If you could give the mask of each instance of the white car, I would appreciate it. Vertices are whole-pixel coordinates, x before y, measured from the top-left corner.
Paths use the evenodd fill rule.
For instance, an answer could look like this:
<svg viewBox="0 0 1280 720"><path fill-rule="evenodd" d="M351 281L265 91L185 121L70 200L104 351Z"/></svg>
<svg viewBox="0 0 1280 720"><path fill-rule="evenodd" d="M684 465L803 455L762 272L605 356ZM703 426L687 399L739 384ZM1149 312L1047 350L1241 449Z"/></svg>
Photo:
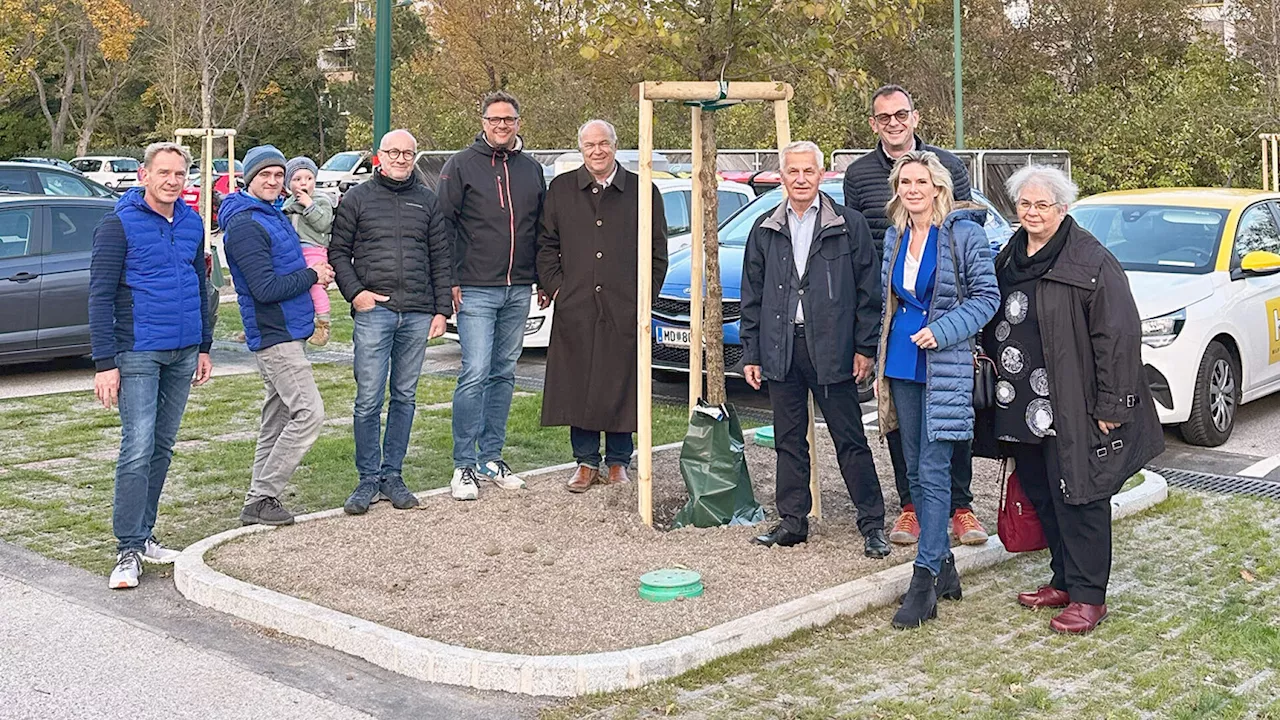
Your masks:
<svg viewBox="0 0 1280 720"><path fill-rule="evenodd" d="M137 159L120 156L83 156L71 159L70 163L74 168L85 176L109 188L120 190L124 190L137 184L140 165Z"/></svg>
<svg viewBox="0 0 1280 720"><path fill-rule="evenodd" d="M362 182L372 176L373 164L373 153L361 151L346 151L337 153L326 160L318 169L316 180L316 189L327 196L336 205L340 199L344 184L348 187Z"/></svg>
<svg viewBox="0 0 1280 720"><path fill-rule="evenodd" d="M1192 445L1219 446L1231 436L1238 405L1280 390L1280 195L1256 190L1183 188L1102 193L1077 202L1070 213L1111 251L1126 271L1142 322L1142 357L1162 424L1179 425L1183 438Z"/></svg>
<svg viewBox="0 0 1280 720"><path fill-rule="evenodd" d="M677 178L660 178L653 181L662 195L667 222L668 252L671 253L680 248L671 246L670 238L684 236L684 247L689 246L689 199L692 188L692 180ZM530 298L530 310L525 329L524 348L544 348L549 346L554 305L544 309L538 309L536 287ZM719 216L723 221L754 199L755 195L749 186L737 182L721 181L718 190L720 206ZM449 317L445 338L457 340L455 318Z"/></svg>

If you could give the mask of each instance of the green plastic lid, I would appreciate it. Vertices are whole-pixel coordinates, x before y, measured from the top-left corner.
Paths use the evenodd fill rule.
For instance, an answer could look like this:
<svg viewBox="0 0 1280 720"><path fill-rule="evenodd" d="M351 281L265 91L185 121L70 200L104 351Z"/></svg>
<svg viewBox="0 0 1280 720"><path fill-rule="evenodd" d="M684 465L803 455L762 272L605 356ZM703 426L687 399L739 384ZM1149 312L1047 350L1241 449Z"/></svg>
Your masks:
<svg viewBox="0 0 1280 720"><path fill-rule="evenodd" d="M682 569L661 569L641 575L639 593L642 598L652 602L665 602L681 598L690 598L702 595L704 590L700 574L694 571Z"/></svg>
<svg viewBox="0 0 1280 720"><path fill-rule="evenodd" d="M754 440L755 444L765 447L771 448L775 447L774 426L765 426L755 429Z"/></svg>

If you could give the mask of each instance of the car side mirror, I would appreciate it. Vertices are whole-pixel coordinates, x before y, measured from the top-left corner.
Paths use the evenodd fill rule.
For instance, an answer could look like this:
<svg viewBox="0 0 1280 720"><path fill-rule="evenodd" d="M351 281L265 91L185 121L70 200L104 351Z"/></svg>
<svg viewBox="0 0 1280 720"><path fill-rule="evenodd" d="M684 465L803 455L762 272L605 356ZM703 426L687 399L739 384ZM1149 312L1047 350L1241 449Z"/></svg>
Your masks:
<svg viewBox="0 0 1280 720"><path fill-rule="evenodd" d="M1246 254L1241 260L1240 269L1243 274L1251 276L1265 276L1280 272L1280 254L1264 251L1253 251Z"/></svg>

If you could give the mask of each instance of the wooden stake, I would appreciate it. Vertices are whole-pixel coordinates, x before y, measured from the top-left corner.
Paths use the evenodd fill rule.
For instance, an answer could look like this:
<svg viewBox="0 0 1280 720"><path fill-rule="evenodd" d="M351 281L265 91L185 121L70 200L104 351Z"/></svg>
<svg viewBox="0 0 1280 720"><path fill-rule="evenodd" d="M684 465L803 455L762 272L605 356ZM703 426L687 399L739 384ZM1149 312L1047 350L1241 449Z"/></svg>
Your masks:
<svg viewBox="0 0 1280 720"><path fill-rule="evenodd" d="M652 234L653 212L652 188L653 122L653 101L644 96L644 86L641 86L639 104L638 267L637 327L638 405L638 508L642 521L649 526L653 526L652 489L652 373L651 360L652 354L651 301L652 275Z"/></svg>
<svg viewBox="0 0 1280 720"><path fill-rule="evenodd" d="M648 81L633 87L633 96L652 101L712 101L721 99L743 101L776 101L789 100L793 95L793 89L788 83L771 81L761 82L727 82L724 87L724 98L721 97L721 84L714 81Z"/></svg>
<svg viewBox="0 0 1280 720"><path fill-rule="evenodd" d="M691 264L689 281L691 330L690 340L688 401L690 415L694 410L703 390L703 346L704 256L703 237L704 233L703 202L700 177L703 168L702 147L702 109L694 106L691 111L692 119L692 189L690 197Z"/></svg>
<svg viewBox="0 0 1280 720"><path fill-rule="evenodd" d="M810 452L810 488L812 500L810 516L816 519L821 519L822 513L822 506L817 456L818 452L816 445L816 422L815 401L811 392L808 399L808 410L809 422L807 436ZM778 100L773 102L778 146L780 151L791 142L788 104L786 100Z"/></svg>

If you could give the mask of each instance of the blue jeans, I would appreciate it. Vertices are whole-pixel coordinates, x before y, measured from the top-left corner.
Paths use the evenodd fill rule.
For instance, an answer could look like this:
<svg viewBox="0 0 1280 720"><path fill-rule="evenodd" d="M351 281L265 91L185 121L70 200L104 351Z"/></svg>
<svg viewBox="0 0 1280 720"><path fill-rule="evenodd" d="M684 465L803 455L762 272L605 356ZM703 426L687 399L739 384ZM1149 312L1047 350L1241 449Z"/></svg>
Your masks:
<svg viewBox="0 0 1280 720"><path fill-rule="evenodd" d="M113 531L118 541L118 550L142 550L155 525L160 497L172 457L172 453L198 361L198 348L193 346L175 351L129 351L118 353L115 359L121 376L118 399L122 430L121 446L116 471L113 508Z"/></svg>
<svg viewBox="0 0 1280 720"><path fill-rule="evenodd" d="M600 443L601 432L571 426L570 437L572 451L576 462L583 465L599 468L601 464ZM624 466L629 466L634 449L634 444L631 432L605 432L605 453L604 460L607 467Z"/></svg>
<svg viewBox="0 0 1280 720"><path fill-rule="evenodd" d="M356 449L356 465L361 482L377 482L384 478L400 476L408 445L416 407L416 393L433 314L416 312L397 313L380 305L368 311L354 313L354 372L357 388L354 404L353 427ZM381 414L384 397L390 377L390 396L385 437L381 438Z"/></svg>
<svg viewBox="0 0 1280 720"><path fill-rule="evenodd" d="M473 466L501 459L506 437L506 428L514 390L516 365L522 350L524 330L529 313L532 288L528 284L506 287L462 286L462 302L456 320L462 353L462 367L453 398L452 424L454 464L456 468Z"/></svg>
<svg viewBox="0 0 1280 720"><path fill-rule="evenodd" d="M950 514L951 492L951 460L955 443L948 441L928 441L925 406L926 399L925 384L910 381L891 379L890 386L899 421L907 476L920 527L917 557L914 564L929 570L935 577L940 571L942 562L951 555L947 526Z"/></svg>

